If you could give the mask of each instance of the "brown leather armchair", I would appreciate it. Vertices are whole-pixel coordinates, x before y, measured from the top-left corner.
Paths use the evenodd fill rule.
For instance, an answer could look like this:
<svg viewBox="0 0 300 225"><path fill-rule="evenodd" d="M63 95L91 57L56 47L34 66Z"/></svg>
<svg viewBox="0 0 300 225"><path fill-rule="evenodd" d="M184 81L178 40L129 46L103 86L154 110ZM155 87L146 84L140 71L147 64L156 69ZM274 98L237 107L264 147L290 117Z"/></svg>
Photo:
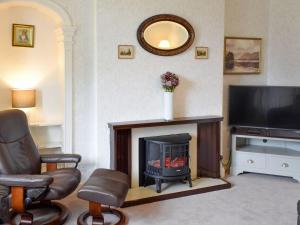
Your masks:
<svg viewBox="0 0 300 225"><path fill-rule="evenodd" d="M68 215L67 210L62 204L52 202L52 200L59 200L67 196L75 190L79 183L81 178L81 172L76 168L81 159L80 155L70 154L40 155L30 133L25 113L19 110L7 110L0 112L0 207L0 222L8 222L11 224L33 224L63 224L66 220ZM69 168L57 169L57 163L70 163L74 164L74 168ZM47 172L41 173L41 163L47 163ZM15 214L21 214L20 220Z"/></svg>

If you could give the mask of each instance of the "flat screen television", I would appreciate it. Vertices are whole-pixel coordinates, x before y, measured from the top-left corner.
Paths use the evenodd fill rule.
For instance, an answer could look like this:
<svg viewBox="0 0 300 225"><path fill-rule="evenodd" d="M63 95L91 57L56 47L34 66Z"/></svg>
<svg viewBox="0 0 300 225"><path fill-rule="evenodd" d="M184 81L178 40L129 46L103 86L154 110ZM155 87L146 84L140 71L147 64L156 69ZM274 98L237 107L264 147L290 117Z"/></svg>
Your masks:
<svg viewBox="0 0 300 225"><path fill-rule="evenodd" d="M229 126L240 126L266 128L295 129L300 130L300 87L269 86L229 86Z"/></svg>

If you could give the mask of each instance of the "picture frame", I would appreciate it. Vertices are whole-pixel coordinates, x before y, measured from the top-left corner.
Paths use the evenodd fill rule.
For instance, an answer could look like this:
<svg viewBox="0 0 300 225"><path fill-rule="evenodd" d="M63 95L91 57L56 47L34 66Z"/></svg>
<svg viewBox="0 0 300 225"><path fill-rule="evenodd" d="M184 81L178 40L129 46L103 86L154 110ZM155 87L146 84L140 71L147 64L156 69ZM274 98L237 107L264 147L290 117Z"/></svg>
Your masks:
<svg viewBox="0 0 300 225"><path fill-rule="evenodd" d="M223 69L224 75L240 75L261 74L261 60L262 42L262 38L258 38L236 37L224 37L224 64Z"/></svg>
<svg viewBox="0 0 300 225"><path fill-rule="evenodd" d="M134 57L134 46L132 45L118 45L118 59L133 59Z"/></svg>
<svg viewBox="0 0 300 225"><path fill-rule="evenodd" d="M195 50L195 59L208 59L208 47L196 47Z"/></svg>
<svg viewBox="0 0 300 225"><path fill-rule="evenodd" d="M33 25L17 24L13 24L12 27L12 46L23 47L29 47L33 48L34 47L35 31L35 26Z"/></svg>

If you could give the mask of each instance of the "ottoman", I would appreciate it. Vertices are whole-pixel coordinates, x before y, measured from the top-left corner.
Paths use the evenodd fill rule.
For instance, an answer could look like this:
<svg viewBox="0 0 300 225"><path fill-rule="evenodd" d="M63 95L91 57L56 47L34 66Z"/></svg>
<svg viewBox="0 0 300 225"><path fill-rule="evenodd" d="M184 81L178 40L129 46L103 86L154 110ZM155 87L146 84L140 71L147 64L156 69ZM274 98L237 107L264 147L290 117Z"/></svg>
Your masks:
<svg viewBox="0 0 300 225"><path fill-rule="evenodd" d="M102 213L110 213L116 215L119 219L116 225L121 225L125 224L125 218L124 214L120 211L114 208L110 208L110 206L118 207L122 206L127 194L129 187L129 176L121 172L107 169L96 169L92 174L87 181L79 190L77 194L78 198L85 200L89 202L89 210L83 213L79 216L77 221L78 225L87 225L87 219L90 215L93 219L92 225L104 224L104 218ZM102 207L103 204L109 207Z"/></svg>

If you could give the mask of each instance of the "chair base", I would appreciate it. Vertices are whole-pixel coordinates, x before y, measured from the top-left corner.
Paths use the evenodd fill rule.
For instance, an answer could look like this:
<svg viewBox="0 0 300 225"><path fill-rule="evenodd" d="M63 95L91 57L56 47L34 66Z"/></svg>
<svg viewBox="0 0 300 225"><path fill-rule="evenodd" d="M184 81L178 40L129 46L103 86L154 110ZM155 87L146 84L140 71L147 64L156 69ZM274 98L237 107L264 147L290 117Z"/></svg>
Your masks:
<svg viewBox="0 0 300 225"><path fill-rule="evenodd" d="M13 225L31 225L29 224L36 225L60 225L64 224L68 217L69 213L67 208L63 205L59 203L55 202L41 202L39 203L35 203L31 205L27 210L26 208L26 212L21 215L16 213L12 213L11 218L10 216L11 220L10 224Z"/></svg>
<svg viewBox="0 0 300 225"><path fill-rule="evenodd" d="M120 219L113 225L124 225L126 221L126 217L125 216L122 212L118 210L113 208L103 207L102 208L102 213L112 214L118 217ZM87 220L89 216L91 216L90 212L89 211L85 211L78 217L77 224L80 225L88 225ZM98 218L93 218L93 223L92 225L104 224L104 221L99 221L102 219Z"/></svg>

